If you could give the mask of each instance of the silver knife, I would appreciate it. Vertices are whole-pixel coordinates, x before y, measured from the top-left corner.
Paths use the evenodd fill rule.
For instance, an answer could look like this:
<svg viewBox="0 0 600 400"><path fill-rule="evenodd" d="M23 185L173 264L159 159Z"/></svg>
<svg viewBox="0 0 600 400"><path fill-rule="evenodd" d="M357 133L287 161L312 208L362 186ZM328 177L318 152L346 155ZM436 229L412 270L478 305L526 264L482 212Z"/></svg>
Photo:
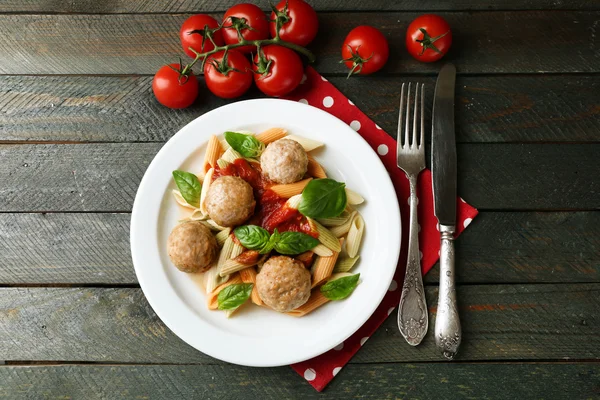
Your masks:
<svg viewBox="0 0 600 400"><path fill-rule="evenodd" d="M441 237L439 294L435 330L435 342L447 359L453 359L457 352L461 341L461 327L457 307L455 281L455 268L454 235L456 220L456 205L457 167L454 116L454 100L456 69L453 64L447 64L442 67L438 77L435 90L432 120L432 182L434 198L434 211L439 223L439 229Z"/></svg>

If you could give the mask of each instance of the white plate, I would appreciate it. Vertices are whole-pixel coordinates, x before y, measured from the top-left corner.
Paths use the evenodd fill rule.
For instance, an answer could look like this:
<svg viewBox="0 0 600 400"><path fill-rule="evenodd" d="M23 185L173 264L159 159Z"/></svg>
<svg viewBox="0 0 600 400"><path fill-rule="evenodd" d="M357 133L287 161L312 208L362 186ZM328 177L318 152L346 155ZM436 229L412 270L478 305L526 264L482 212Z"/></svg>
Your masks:
<svg viewBox="0 0 600 400"><path fill-rule="evenodd" d="M285 365L307 360L335 347L351 335L370 317L388 290L398 261L400 246L400 215L396 195L389 176L379 158L365 141L345 123L319 109L296 102L272 99L262 99L237 102L221 107L199 117L180 130L158 153L148 168L140 184L133 207L130 239L133 262L140 285L151 306L164 323L178 336L193 347L215 358L240 365L265 367ZM212 134L220 135L227 130L247 130L258 132L270 127L285 127L291 133L324 142L326 147L313 153L332 178L346 182L348 187L360 193L367 201L359 208L367 224L356 272L361 272L361 283L347 300L329 303L305 317L297 318L247 304L228 320L223 312L207 310L204 292L192 275L181 272L172 265L166 251L167 237L183 213L172 197L171 190L175 188L171 173L176 169L199 171L207 141Z"/></svg>

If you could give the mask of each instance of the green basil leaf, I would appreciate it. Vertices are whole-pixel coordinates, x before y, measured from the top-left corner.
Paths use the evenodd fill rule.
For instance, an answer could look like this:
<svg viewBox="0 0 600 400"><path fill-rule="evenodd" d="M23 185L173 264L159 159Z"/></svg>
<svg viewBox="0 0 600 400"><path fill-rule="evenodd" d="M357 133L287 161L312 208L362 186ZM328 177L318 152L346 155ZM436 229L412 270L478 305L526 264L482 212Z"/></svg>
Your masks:
<svg viewBox="0 0 600 400"><path fill-rule="evenodd" d="M359 273L352 275L339 278L322 285L320 289L322 294L327 298L331 300L341 300L349 296L357 286L360 275Z"/></svg>
<svg viewBox="0 0 600 400"><path fill-rule="evenodd" d="M235 235L242 245L244 247L250 250L261 250L268 245L270 237L269 232L263 228L259 226L253 225L246 225L238 227L234 231Z"/></svg>
<svg viewBox="0 0 600 400"><path fill-rule="evenodd" d="M299 212L307 217L316 218L330 218L338 216L343 212L347 204L346 192L344 183L336 181L332 179L312 179L306 186L303 191L300 203L298 207Z"/></svg>
<svg viewBox="0 0 600 400"><path fill-rule="evenodd" d="M182 196L190 206L199 207L200 196L202 187L200 182L196 175L184 171L176 170L172 172L172 174L175 182Z"/></svg>
<svg viewBox="0 0 600 400"><path fill-rule="evenodd" d="M273 233L270 237L268 241L259 252L261 254L266 254L270 252L274 248L276 243L280 240L280 235L277 229L276 230L275 228Z"/></svg>
<svg viewBox="0 0 600 400"><path fill-rule="evenodd" d="M243 156L249 158L254 158L259 157L265 148L264 144L257 139L252 135L250 135L234 132L229 131L224 133L225 139L230 146L239 153Z"/></svg>
<svg viewBox="0 0 600 400"><path fill-rule="evenodd" d="M281 254L292 255L300 254L313 248L319 244L319 240L307 234L299 232L288 231L281 233L280 238L275 244L274 249Z"/></svg>
<svg viewBox="0 0 600 400"><path fill-rule="evenodd" d="M226 287L220 291L217 297L218 305L218 310L231 310L237 308L247 301L251 294L252 293L253 285L252 283L244 283L240 284L233 284Z"/></svg>

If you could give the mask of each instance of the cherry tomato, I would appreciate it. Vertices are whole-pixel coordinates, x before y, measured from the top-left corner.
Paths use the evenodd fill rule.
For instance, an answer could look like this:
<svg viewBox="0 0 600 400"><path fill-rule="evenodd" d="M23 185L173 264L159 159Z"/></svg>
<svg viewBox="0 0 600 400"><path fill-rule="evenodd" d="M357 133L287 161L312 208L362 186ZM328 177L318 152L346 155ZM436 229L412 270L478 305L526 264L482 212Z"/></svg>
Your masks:
<svg viewBox="0 0 600 400"><path fill-rule="evenodd" d="M255 55L254 60L254 79L257 86L261 91L267 95L277 97L284 96L296 88L300 83L302 79L304 70L302 62L300 58L293 50L277 45L270 45L263 48L260 54Z"/></svg>
<svg viewBox="0 0 600 400"><path fill-rule="evenodd" d="M267 39L269 35L269 24L265 14L257 5L246 3L242 3L234 6L228 9L224 16L224 21L223 36L226 44L235 44L239 42L237 31L234 26L239 26L243 38L250 41L255 40ZM235 49L244 53L249 53L255 50L255 46L247 45Z"/></svg>
<svg viewBox="0 0 600 400"><path fill-rule="evenodd" d="M302 0L281 0L275 7L279 13L272 12L271 16L270 29L271 36L275 38L276 28L276 24L275 20L278 15L282 22L279 33L281 39L301 46L305 46L311 42L316 36L318 29L318 22L317 13L309 4Z"/></svg>
<svg viewBox="0 0 600 400"><path fill-rule="evenodd" d="M350 68L349 76L356 73L364 75L370 74L382 68L388 60L389 52L389 48L387 40L383 34L376 28L364 25L355 28L348 34L343 43L342 50L342 57L347 67Z"/></svg>
<svg viewBox="0 0 600 400"><path fill-rule="evenodd" d="M213 40L218 46L222 46L224 43L221 30L212 31L219 26L218 22L211 16L204 14L198 14L190 17L182 24L180 31L180 38L183 49L187 55L193 58L196 56L189 48L190 47L199 52L207 52L213 50L214 46L208 36L212 36Z"/></svg>
<svg viewBox="0 0 600 400"><path fill-rule="evenodd" d="M431 62L439 60L447 53L451 46L452 42L452 33L449 25L442 17L431 14L425 14L415 19L408 27L406 35L406 46L410 54L416 59L423 62Z"/></svg>
<svg viewBox="0 0 600 400"><path fill-rule="evenodd" d="M171 108L185 108L191 105L198 95L198 85L197 78L191 73L185 76L180 73L181 69L181 65L177 64L171 64L160 68L153 78L152 87L155 96L160 103L165 106Z"/></svg>
<svg viewBox="0 0 600 400"><path fill-rule="evenodd" d="M222 51L216 53L208 58L204 67L204 74L206 83L210 91L216 95L223 98L235 98L240 96L246 92L252 84L253 76L251 65L248 59L241 53L235 50L229 50L226 54Z"/></svg>

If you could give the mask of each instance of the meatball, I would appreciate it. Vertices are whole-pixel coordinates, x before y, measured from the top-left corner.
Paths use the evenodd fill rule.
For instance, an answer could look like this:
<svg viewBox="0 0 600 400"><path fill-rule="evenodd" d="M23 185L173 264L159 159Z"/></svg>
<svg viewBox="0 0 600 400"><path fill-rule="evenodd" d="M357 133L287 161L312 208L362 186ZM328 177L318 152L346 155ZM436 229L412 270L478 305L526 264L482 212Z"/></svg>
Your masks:
<svg viewBox="0 0 600 400"><path fill-rule="evenodd" d="M207 211L211 219L221 226L227 227L231 227L242 224L245 221L253 214L255 206L255 201L252 187L244 180L238 177L228 176L223 176L212 182L207 195L206 202Z"/></svg>
<svg viewBox="0 0 600 400"><path fill-rule="evenodd" d="M293 183L302 179L307 171L308 159L306 152L302 146L297 142L293 140L284 138L271 143L267 147L261 156L261 168L266 177L277 183L284 184Z"/></svg>
<svg viewBox="0 0 600 400"><path fill-rule="evenodd" d="M174 265L181 271L190 273L197 272L204 272L210 268L218 252L218 245L216 239L208 228L198 221L189 221L177 225L172 231L168 238L167 247L169 256Z"/></svg>
<svg viewBox="0 0 600 400"><path fill-rule="evenodd" d="M256 277L256 286L259 295L263 302L273 309L280 312L288 312L297 308L307 302L311 294L311 277L310 272L306 269L302 263L292 258L284 256L275 256L266 261Z"/></svg>

